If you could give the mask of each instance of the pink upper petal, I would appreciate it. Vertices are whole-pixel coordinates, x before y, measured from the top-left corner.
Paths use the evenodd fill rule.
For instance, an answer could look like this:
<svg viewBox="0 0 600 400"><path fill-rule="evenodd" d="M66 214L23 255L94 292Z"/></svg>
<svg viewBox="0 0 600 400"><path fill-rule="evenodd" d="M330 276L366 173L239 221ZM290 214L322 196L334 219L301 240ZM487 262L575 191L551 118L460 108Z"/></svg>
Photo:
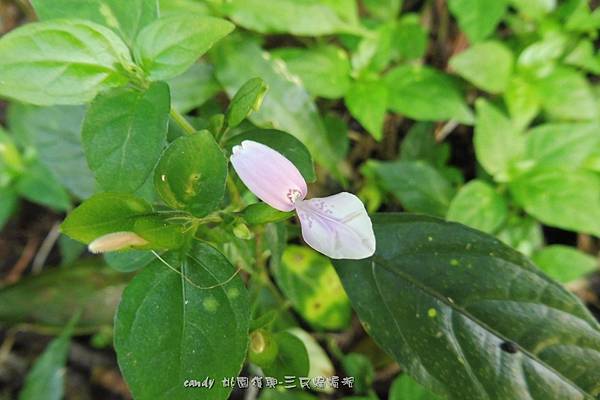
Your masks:
<svg viewBox="0 0 600 400"><path fill-rule="evenodd" d="M296 202L296 208L300 221L304 240L313 248L331 258L338 259L360 259L370 257L375 251L376 243L372 223L362 202L353 194L343 192L335 195L323 198L317 198Z"/></svg>
<svg viewBox="0 0 600 400"><path fill-rule="evenodd" d="M292 211L295 207L295 201L304 199L307 192L306 182L294 164L278 152L267 146L257 142L246 140L239 145L233 147L230 160L239 177L250 190L259 198L271 206L281 211Z"/></svg>

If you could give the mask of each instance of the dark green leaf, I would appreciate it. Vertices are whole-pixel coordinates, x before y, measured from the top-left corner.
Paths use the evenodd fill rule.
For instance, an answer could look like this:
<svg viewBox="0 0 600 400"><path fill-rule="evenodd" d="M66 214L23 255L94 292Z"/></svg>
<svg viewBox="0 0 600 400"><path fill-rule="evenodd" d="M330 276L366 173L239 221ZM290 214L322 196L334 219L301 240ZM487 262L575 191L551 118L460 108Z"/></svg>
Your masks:
<svg viewBox="0 0 600 400"><path fill-rule="evenodd" d="M134 232L149 242L148 247L152 249L158 249L169 250L176 249L182 246L185 238L183 225L177 224L172 224L166 219L156 215L151 216L136 218L133 228L133 232Z"/></svg>
<svg viewBox="0 0 600 400"><path fill-rule="evenodd" d="M14 213L18 205L18 198L17 194L13 189L6 187L0 189L0 231L6 223Z"/></svg>
<svg viewBox="0 0 600 400"><path fill-rule="evenodd" d="M467 105L455 81L449 76L439 71L429 67L405 65L395 68L386 75L386 83L389 89L389 107L396 112L417 120L433 121L444 120L454 120L462 123L469 124L473 122L472 112Z"/></svg>
<svg viewBox="0 0 600 400"><path fill-rule="evenodd" d="M253 113L250 117L251 121L261 127L268 128L272 127L290 133L302 142L323 166L332 171L337 171L337 165L335 153L327 141L324 125L319 115L315 104L303 88L292 81L287 72L280 63L270 59L256 43L238 36L222 41L214 53L217 77L231 98L248 79L259 76L268 84L269 90L265 98L260 111Z"/></svg>
<svg viewBox="0 0 600 400"><path fill-rule="evenodd" d="M435 137L434 128L434 124L426 122L421 122L413 125L402 142L400 148L400 158L405 161L425 161L435 166L441 167L446 164L450 156L450 146L446 143L437 143Z"/></svg>
<svg viewBox="0 0 600 400"><path fill-rule="evenodd" d="M394 381L389 393L389 400L437 400L439 398L428 391L416 382L406 374L403 374Z"/></svg>
<svg viewBox="0 0 600 400"><path fill-rule="evenodd" d="M156 165L166 140L170 108L169 88L164 82L151 84L147 91L138 91L132 88L121 88L102 93L92 103L86 115L82 132L83 144L89 166L95 174L97 182L106 191L133 193L142 186Z"/></svg>
<svg viewBox="0 0 600 400"><path fill-rule="evenodd" d="M508 84L513 69L514 59L512 52L505 46L499 42L493 41L488 41L475 44L466 50L456 55L451 58L449 64L455 72L479 88L492 93L500 93L504 91Z"/></svg>
<svg viewBox="0 0 600 400"><path fill-rule="evenodd" d="M81 128L85 111L85 107L75 106L65 106L39 107L14 103L10 105L8 117L11 130L17 137L22 138L22 142L30 145L35 148L40 162L49 169L57 180L74 195L85 200L95 192L95 182L94 177L87 164L84 154L81 141Z"/></svg>
<svg viewBox="0 0 600 400"><path fill-rule="evenodd" d="M182 273L175 272L158 260L139 273L125 291L115 321L115 345L121 370L136 399L157 399L165 396L181 400L192 399L222 400L227 398L231 389L223 387L219 382L225 377L234 377L239 373L246 354L248 338L249 310L246 290L239 275L224 284L234 273L234 268L224 257L209 245L199 244L190 253L181 257L173 253L165 256L165 260ZM183 386L185 380L200 377L213 376L218 381L212 389L190 389ZM216 286L211 289L199 289L198 285L202 287Z"/></svg>
<svg viewBox="0 0 600 400"><path fill-rule="evenodd" d="M356 353L351 353L342 358L342 365L346 375L354 378L354 384L353 388L355 393L360 394L366 394L373 384L375 373L374 369L369 359L364 355Z"/></svg>
<svg viewBox="0 0 600 400"><path fill-rule="evenodd" d="M342 97L349 90L351 67L347 54L341 48L331 45L322 45L315 47L306 49L298 48L279 48L272 52L274 57L282 59L286 64L291 73L298 76L309 93L313 96L334 99Z"/></svg>
<svg viewBox="0 0 600 400"><path fill-rule="evenodd" d="M249 225L256 225L276 222L288 219L295 214L292 212L283 212L275 209L264 203L260 202L260 203L251 204L241 212L241 216Z"/></svg>
<svg viewBox="0 0 600 400"><path fill-rule="evenodd" d="M472 42L477 42L486 38L494 31L504 15L507 8L506 0L449 0L449 8L452 13L457 19L460 27Z"/></svg>
<svg viewBox="0 0 600 400"><path fill-rule="evenodd" d="M268 88L265 82L260 78L252 78L242 85L233 97L225 115L226 120L229 127L236 127L247 117L253 112L259 111L261 105Z"/></svg>
<svg viewBox="0 0 600 400"><path fill-rule="evenodd" d="M111 267L120 272L131 272L143 268L156 259L153 253L147 250L129 250L131 251L119 252L109 252L104 254L105 262Z"/></svg>
<svg viewBox="0 0 600 400"><path fill-rule="evenodd" d="M389 162L369 161L368 165L376 175L383 188L398 198L405 209L409 211L425 213L438 216L445 216L450 202L454 195L454 190L444 176L428 163L421 161L403 161Z"/></svg>
<svg viewBox="0 0 600 400"><path fill-rule="evenodd" d="M334 265L367 332L418 381L429 389L449 399L565 399L591 400L597 394L600 371L600 327L578 299L542 273L521 255L490 236L460 225L422 216L393 214L381 214L373 218L378 248L374 257L363 260L334 260Z"/></svg>
<svg viewBox="0 0 600 400"><path fill-rule="evenodd" d="M543 271L551 277L562 283L566 283L580 278L598 268L598 263L595 258L572 247L560 245L551 245L534 254L532 260Z"/></svg>
<svg viewBox="0 0 600 400"><path fill-rule="evenodd" d="M351 310L349 302L329 259L306 247L294 246L288 246L283 255L281 263L274 265L273 271L278 285L300 315L313 326L320 329L340 330L346 328L350 322Z"/></svg>
<svg viewBox="0 0 600 400"><path fill-rule="evenodd" d="M91 101L100 90L125 84L128 79L120 73L125 68L129 68L132 63L129 50L120 38L110 30L102 26L81 20L63 20L25 24L0 38L0 96L4 96L28 103L40 105L67 104L81 104Z"/></svg>
<svg viewBox="0 0 600 400"><path fill-rule="evenodd" d="M173 78L185 72L207 51L218 41L230 33L235 27L226 20L201 15L187 14L179 14L160 18L144 28L136 38L134 48L135 58L152 80L161 80Z"/></svg>
<svg viewBox="0 0 600 400"><path fill-rule="evenodd" d="M304 377L308 375L309 369L309 360L307 351L305 345L299 338L292 334L284 331L274 334L274 340L278 343L279 350L276 358L271 365L263 367L263 372L268 376L277 378L279 382L284 382L286 376Z"/></svg>
<svg viewBox="0 0 600 400"><path fill-rule="evenodd" d="M25 323L31 323L41 326L55 329L64 327L75 313L82 312L77 324L77 330L86 331L95 330L102 326L112 325L115 311L125 285L131 277L96 263L85 262L72 265L62 268L56 268L48 269L37 275L32 275L22 279L17 284L0 288L0 320L6 325L10 326Z"/></svg>
<svg viewBox="0 0 600 400"><path fill-rule="evenodd" d="M504 198L492 187L483 181L473 180L463 187L459 191L450 204L446 219L452 221L459 222L463 224L487 233L494 233L504 222L508 216L508 207Z"/></svg>
<svg viewBox="0 0 600 400"><path fill-rule="evenodd" d="M314 182L316 178L312 157L308 150L303 143L290 134L281 131L270 129L256 129L244 132L229 139L225 147L230 151L233 146L238 145L245 140L252 140L266 145L279 152L291 161L296 166L303 176L309 182Z"/></svg>
<svg viewBox="0 0 600 400"><path fill-rule="evenodd" d="M520 176L514 181L510 183L510 189L517 202L530 214L538 219L544 224L574 231L588 233L600 236L600 178L597 174L581 171L573 171L557 169L536 169Z"/></svg>
<svg viewBox="0 0 600 400"><path fill-rule="evenodd" d="M227 161L222 151L209 131L202 131L189 136L180 137L170 144L163 154L155 171L154 184L156 189L166 204L177 209L187 210L196 216L202 217L214 210L222 200L225 192L225 183L227 176Z"/></svg>
<svg viewBox="0 0 600 400"><path fill-rule="evenodd" d="M62 232L74 239L85 243L89 243L99 237L110 233L124 231L132 231L136 219L152 212L151 206L144 201L128 194L112 193L99 193L84 202L69 214L61 226Z"/></svg>
<svg viewBox="0 0 600 400"><path fill-rule="evenodd" d="M120 33L128 43L132 42L140 29L158 17L158 1L145 0L31 0L39 20L70 18L89 20L103 25Z"/></svg>

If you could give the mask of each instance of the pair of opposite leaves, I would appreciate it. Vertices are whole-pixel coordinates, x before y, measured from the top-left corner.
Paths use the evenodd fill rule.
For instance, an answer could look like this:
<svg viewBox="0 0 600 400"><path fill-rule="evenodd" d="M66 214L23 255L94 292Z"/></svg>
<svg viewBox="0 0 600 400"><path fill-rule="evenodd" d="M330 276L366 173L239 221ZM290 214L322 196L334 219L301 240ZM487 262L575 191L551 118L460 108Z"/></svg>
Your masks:
<svg viewBox="0 0 600 400"><path fill-rule="evenodd" d="M322 198L305 199L307 192L306 182L294 164L278 152L267 146L257 142L246 140L233 148L230 160L239 177L256 196L275 209L286 212L296 210L300 223L304 241L316 250L331 258L338 259L360 259L369 257L374 253L376 244L371 221L362 202L355 195L345 192ZM132 232L117 232L100 237L89 244L90 251L98 253L147 244L145 240Z"/></svg>

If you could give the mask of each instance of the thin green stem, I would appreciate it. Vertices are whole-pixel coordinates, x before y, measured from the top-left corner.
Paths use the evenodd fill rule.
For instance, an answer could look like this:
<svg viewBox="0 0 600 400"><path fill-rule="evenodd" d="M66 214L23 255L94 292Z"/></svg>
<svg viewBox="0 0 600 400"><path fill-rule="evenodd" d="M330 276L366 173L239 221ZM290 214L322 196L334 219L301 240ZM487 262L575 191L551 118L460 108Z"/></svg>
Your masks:
<svg viewBox="0 0 600 400"><path fill-rule="evenodd" d="M195 134L196 130L186 119L183 115L173 108L171 108L170 115L173 120L184 132L185 134L190 135Z"/></svg>

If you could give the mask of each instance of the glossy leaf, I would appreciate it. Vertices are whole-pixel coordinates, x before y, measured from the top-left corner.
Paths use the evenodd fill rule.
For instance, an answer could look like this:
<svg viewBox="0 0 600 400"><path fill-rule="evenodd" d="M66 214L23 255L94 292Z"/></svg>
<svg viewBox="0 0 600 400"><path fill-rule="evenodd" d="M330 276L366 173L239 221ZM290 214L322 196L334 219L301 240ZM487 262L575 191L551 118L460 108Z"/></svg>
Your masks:
<svg viewBox="0 0 600 400"><path fill-rule="evenodd" d="M389 400L436 400L440 397L435 396L413 380L410 376L403 374L393 381L389 394Z"/></svg>
<svg viewBox="0 0 600 400"><path fill-rule="evenodd" d="M223 41L216 49L213 55L215 60L217 77L231 98L248 79L259 76L268 84L269 90L259 111L252 114L249 120L261 127L278 129L290 133L303 143L321 164L331 171L337 170L335 153L327 141L323 123L319 115L315 104L305 90L291 79L285 65L272 60L256 43L237 36Z"/></svg>
<svg viewBox="0 0 600 400"><path fill-rule="evenodd" d="M506 0L496 0L492 1L486 0L450 0L448 5L451 12L458 20L459 25L462 31L466 33L471 42L477 42L482 40L489 36L495 29L507 10L507 4Z"/></svg>
<svg viewBox="0 0 600 400"><path fill-rule="evenodd" d="M514 59L512 52L501 43L493 41L489 41L476 44L464 51L452 57L449 63L452 69L458 74L479 88L492 93L500 93L504 91L508 84L513 69Z"/></svg>
<svg viewBox="0 0 600 400"><path fill-rule="evenodd" d="M309 360L307 351L303 342L296 336L286 331L277 333L273 336L278 345L279 351L273 363L268 366L263 367L263 372L268 376L274 377L280 382L284 382L285 376L304 377L308 375L309 371Z"/></svg>
<svg viewBox="0 0 600 400"><path fill-rule="evenodd" d="M224 284L235 272L234 268L222 255L209 245L199 243L189 254L180 256L173 253L165 256L165 260L182 274L175 272L158 260L154 262L137 275L125 291L115 319L115 346L121 370L134 396L138 399L154 399L166 396L183 400L197 399L200 394L203 399L226 399L231 389L218 384L211 389L190 389L183 386L185 380L200 376L231 377L239 373L246 354L248 339L249 308L246 290L239 275ZM211 289L201 289L196 286L211 287L217 285Z"/></svg>
<svg viewBox="0 0 600 400"><path fill-rule="evenodd" d="M0 95L28 103L40 105L67 104L82 104L90 101L100 90L126 84L128 80L122 73L125 68L129 68L132 63L128 48L116 34L103 26L81 20L62 20L27 24L4 35L0 41Z"/></svg>
<svg viewBox="0 0 600 400"><path fill-rule="evenodd" d="M347 55L341 48L331 45L324 45L306 49L298 48L281 48L277 49L272 53L275 58L283 59L291 73L298 76L301 80L303 85L312 96L333 99L343 97L350 87L350 80L351 66Z"/></svg>
<svg viewBox="0 0 600 400"><path fill-rule="evenodd" d="M517 202L530 214L545 224L573 231L588 233L600 236L600 178L595 174L582 171L571 171L559 169L536 169L520 176L515 181L510 183L510 189Z"/></svg>
<svg viewBox="0 0 600 400"><path fill-rule="evenodd" d="M9 109L8 118L11 131L24 142L34 147L40 161L65 188L81 199L85 199L91 196L95 190L95 179L87 164L81 141L81 128L86 108L78 106L64 106L42 107L12 103Z"/></svg>
<svg viewBox="0 0 600 400"><path fill-rule="evenodd" d="M196 61L201 56L212 47L214 43L226 36L235 28L232 24L222 19L191 14L181 14L163 17L153 22L143 29L135 40L134 52L136 60L152 80L161 80L173 78L183 73L191 67Z"/></svg>
<svg viewBox="0 0 600 400"><path fill-rule="evenodd" d="M376 175L378 180L384 189L396 196L407 211L419 212L439 216L445 216L450 202L454 195L454 190L444 176L439 173L434 167L422 161L403 161L389 162L369 161L368 166Z"/></svg>
<svg viewBox="0 0 600 400"><path fill-rule="evenodd" d="M303 143L290 134L281 131L270 129L256 129L247 131L233 137L226 142L226 147L229 151L234 146L239 144L245 140L250 140L264 144L277 151L283 155L295 165L307 182L314 182L316 178L312 157L308 150Z"/></svg>
<svg viewBox="0 0 600 400"><path fill-rule="evenodd" d="M222 8L224 13L240 26L263 33L290 33L295 35L310 36L326 35L341 32L350 32L358 30L357 6L353 0L305 0L300 2L293 0L280 0L273 2L266 0L233 0L223 4Z"/></svg>
<svg viewBox="0 0 600 400"><path fill-rule="evenodd" d="M243 85L240 88L233 97L225 115L226 120L229 127L236 127L247 117L254 111L259 111L261 105L268 88L265 82L260 78L254 78L249 80Z"/></svg>
<svg viewBox="0 0 600 400"><path fill-rule="evenodd" d="M130 88L121 88L102 93L93 101L86 115L82 132L83 144L89 166L95 174L97 182L105 191L122 192L134 192L142 186L156 165L166 140L170 106L169 87L164 83L154 83L145 91L140 91Z"/></svg>
<svg viewBox="0 0 600 400"><path fill-rule="evenodd" d="M99 237L109 233L125 231L132 231L136 219L151 213L152 209L146 202L131 195L116 193L99 193L84 202L69 214L61 226L61 231L74 239L85 243L89 243Z"/></svg>
<svg viewBox="0 0 600 400"><path fill-rule="evenodd" d="M504 222L508 215L508 207L505 200L495 189L485 182L477 180L473 180L463 187L459 191L450 204L446 218L451 221L459 222L470 227L489 233L494 233Z"/></svg>
<svg viewBox="0 0 600 400"><path fill-rule="evenodd" d="M131 43L140 29L158 17L158 2L145 0L130 0L126 1L116 0L32 0L32 4L40 20L71 18L89 20L115 30L123 36L127 43Z"/></svg>
<svg viewBox="0 0 600 400"><path fill-rule="evenodd" d="M465 101L455 81L449 76L430 67L414 66L401 66L394 69L387 74L385 79L389 90L389 107L396 112L417 120L433 121L444 120L455 120L462 123L471 124L473 119L472 113Z"/></svg>
<svg viewBox="0 0 600 400"><path fill-rule="evenodd" d="M580 278L589 273L598 269L598 263L595 258L572 247L561 245L552 245L544 248L533 255L532 260L542 271L558 281L563 283L567 283Z"/></svg>
<svg viewBox="0 0 600 400"><path fill-rule="evenodd" d="M172 142L162 155L158 165L155 170L154 183L156 189L165 203L174 208L188 211L197 216L203 216L214 210L220 204L225 192L225 183L227 176L227 162L223 153L209 131L202 131L189 136L181 137Z"/></svg>
<svg viewBox="0 0 600 400"><path fill-rule="evenodd" d="M550 399L592 399L597 391L600 360L600 327L578 299L544 275L521 255L490 236L457 224L448 223L429 217L388 213L374 217L378 246L375 257L361 261L335 260L334 265L367 332L414 378L430 390L448 399L515 398ZM582 359L586 359L584 375L580 371ZM532 325L545 328L532 330Z"/></svg>
<svg viewBox="0 0 600 400"><path fill-rule="evenodd" d="M156 259L153 253L147 250L132 250L124 252L110 252L104 254L104 258L109 267L121 272L131 272L143 268L148 265Z"/></svg>
<svg viewBox="0 0 600 400"><path fill-rule="evenodd" d="M346 328L350 322L351 312L349 301L329 260L325 257L306 247L294 246L288 246L283 254L281 263L277 264L273 271L278 285L300 315L314 327L322 329L338 330Z"/></svg>

